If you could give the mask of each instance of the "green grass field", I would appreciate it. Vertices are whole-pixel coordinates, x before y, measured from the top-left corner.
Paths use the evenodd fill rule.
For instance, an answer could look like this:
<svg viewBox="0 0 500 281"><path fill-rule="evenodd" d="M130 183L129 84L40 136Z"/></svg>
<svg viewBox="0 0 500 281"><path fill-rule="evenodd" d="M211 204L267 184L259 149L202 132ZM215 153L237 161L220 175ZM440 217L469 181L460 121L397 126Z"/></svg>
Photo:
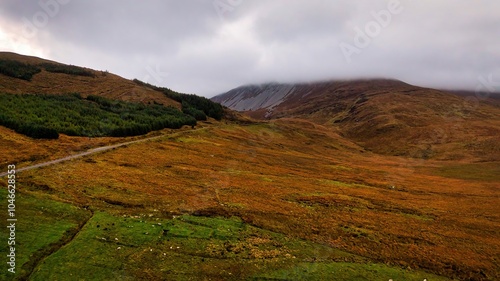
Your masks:
<svg viewBox="0 0 500 281"><path fill-rule="evenodd" d="M29 280L206 280L210 278L214 280L385 280L391 278L395 280L422 280L427 277L433 280L447 280L424 272L410 271L372 263L366 259L319 244L291 238L246 224L238 218L203 217L184 215L170 219L148 214L139 214L135 216L118 216L103 212L96 212L72 241L45 259L35 269ZM46 245L37 244L38 249Z"/></svg>
<svg viewBox="0 0 500 281"><path fill-rule="evenodd" d="M16 272L15 276L25 276L30 273L34 265L38 260L55 251L78 232L79 226L87 220L91 213L68 204L58 202L42 198L36 198L28 194L18 193L16 200L16 217L18 221L16 223ZM0 235L2 257L5 257L7 250L7 241L9 233L1 230ZM3 268L0 272L0 280L12 280L13 274L7 271L7 265L2 262ZM1 204L4 211L0 212L0 218L2 222L6 223L7 215L7 199ZM8 191L4 188L0 188L0 194L1 198L6 198Z"/></svg>

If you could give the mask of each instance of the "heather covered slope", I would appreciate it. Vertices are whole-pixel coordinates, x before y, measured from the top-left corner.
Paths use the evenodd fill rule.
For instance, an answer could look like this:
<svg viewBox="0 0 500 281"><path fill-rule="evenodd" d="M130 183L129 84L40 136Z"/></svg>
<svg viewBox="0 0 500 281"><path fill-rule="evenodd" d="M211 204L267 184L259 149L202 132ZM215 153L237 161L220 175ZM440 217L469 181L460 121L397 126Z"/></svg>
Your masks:
<svg viewBox="0 0 500 281"><path fill-rule="evenodd" d="M500 109L493 100L473 102L469 99L438 90L418 87L394 80L355 80L353 81L337 81L301 84L272 84L240 87L211 99L233 109L243 111L248 115L260 119L300 118L340 130L342 135L369 150L382 154L408 156L416 158L455 159L474 159L479 161L500 160Z"/></svg>
<svg viewBox="0 0 500 281"><path fill-rule="evenodd" d="M30 229L49 235L61 245L43 260L24 269L33 271L33 281L72 273L81 276L91 271L90 280L121 278L247 280L281 278L317 280L339 275L339 280L351 280L359 275L368 280L442 280L432 274L460 280L496 280L499 276L497 256L499 248L497 200L498 196L498 162L469 164L383 156L367 152L361 153L360 148L320 125L295 119L282 119L271 122L242 125L217 123L198 130L188 130L174 134L165 132L163 137L39 169L22 172L18 175L20 203L19 207L30 212L19 216L24 240L35 235ZM56 207L64 209L62 224L55 230L51 200L75 206ZM30 248L23 247L23 253L50 248L41 241ZM28 214L45 217L28 228ZM63 234L66 229L77 236L69 242ZM43 204L35 204L37 197Z"/></svg>
<svg viewBox="0 0 500 281"><path fill-rule="evenodd" d="M170 105L179 108L181 104L167 97L162 93L140 85L116 75L105 71L99 71L85 68L81 68L91 73L91 76L83 75L73 75L65 73L51 72L47 71L44 67L40 67L41 71L33 76L30 81L24 80L1 74L0 75L0 93L6 93L23 94L27 93L38 94L56 94L79 93L84 96L91 95L97 95L112 99L127 101L147 103L156 102L166 106ZM35 65L46 64L66 66L60 63L34 57L31 57L12 53L0 52L0 60L15 61L30 65Z"/></svg>

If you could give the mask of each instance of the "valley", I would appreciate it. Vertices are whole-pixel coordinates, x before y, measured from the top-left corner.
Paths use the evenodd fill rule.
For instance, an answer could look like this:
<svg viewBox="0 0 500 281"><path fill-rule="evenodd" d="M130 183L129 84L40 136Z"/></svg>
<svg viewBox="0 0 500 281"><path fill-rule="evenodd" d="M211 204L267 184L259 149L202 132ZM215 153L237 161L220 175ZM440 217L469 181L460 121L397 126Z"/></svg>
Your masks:
<svg viewBox="0 0 500 281"><path fill-rule="evenodd" d="M266 103L258 87L243 95L242 101L253 96L255 107L241 114L225 107L221 120L208 117L192 126L156 130L136 136L120 137L69 136L60 131L58 139L34 139L0 126L0 172L5 172L10 164L16 164L17 255L15 279L21 280L96 280L453 280L496 280L500 278L499 154L500 108L486 100L475 107L466 107L462 97L436 90L420 88L396 81L375 80L371 81L319 83L315 85L288 87L279 103ZM33 93L31 89L45 89L38 94L66 94L47 91L40 75L48 75L64 84L70 82L101 85L82 89L82 93L114 99L183 108L182 103L171 97L189 99L155 87L115 77L120 84L131 86L122 92L101 92L104 77L83 77L40 70L23 90L21 81L16 91L3 91L15 95ZM7 177L0 177L0 196L7 197ZM17 83L19 79L0 75L3 87ZM5 270L0 272L0 280L12 280L12 275ZM1 231L0 241L8 241L8 232ZM1 253L7 253L7 243L1 242ZM0 220L6 222L8 213L0 212ZM50 162L37 168L22 169Z"/></svg>
<svg viewBox="0 0 500 281"><path fill-rule="evenodd" d="M495 254L498 249L497 225L498 163L472 165L467 167L448 167L439 161L427 160L423 162L359 152L359 147L351 143L345 143L317 128L301 129L307 126L291 120L241 126L234 124L217 124L198 130L163 135L149 141L130 144L113 150L38 169L20 172L18 176L20 211L19 220L26 230L28 221L37 221L36 233L52 225L56 218L95 213L103 213L79 237L60 250L64 258L58 261L56 253L34 268L33 280L43 280L45 268L57 265L57 271L64 275L74 262L83 271L100 269L95 278L113 278L116 269L112 265L100 266L99 256L90 256L82 261L79 253L105 248L117 266L122 263L122 274L136 280L146 268L171 266L175 263L199 263L190 251L199 252L218 279L236 280L259 276L272 276L273 268L285 274L297 274L295 266L305 267L302 279L322 280L321 274L347 271L346 280L364 271L359 268L365 264L381 267L377 276L404 274L406 280L417 280L434 275L418 273L423 270L451 278L493 278L498 271ZM240 254L222 251L231 258L207 252L212 247L218 249L229 243L236 248L244 237L227 239L217 236L221 228L198 230L188 225L180 228L181 236L166 242L159 239L160 224L167 224L185 216L208 220L218 219L223 224L232 223L267 231L263 244L251 244ZM172 256L170 245L183 248L202 241L208 245ZM172 267L163 275L189 279L184 267ZM53 204L63 204L67 208L52 218L47 213ZM290 249L272 245L286 243L314 243ZM472 177L480 171L480 180L464 178L464 168ZM143 238L130 235L127 227L135 225L137 234ZM121 240L138 239L143 242L115 243L114 238ZM98 235L90 233L98 231L96 223L109 230ZM63 249L74 247L73 258L68 257ZM57 241L66 234L47 234ZM119 260L138 255L134 263ZM168 259L153 259L168 251ZM48 246L41 244L34 252L45 250ZM127 254L115 254L120 246ZM254 252L263 251L263 256L252 256ZM268 236L283 235L276 241ZM72 230L69 223L62 233ZM256 269L246 271L244 264ZM130 272L129 266L138 266ZM373 270L366 268L367 275Z"/></svg>

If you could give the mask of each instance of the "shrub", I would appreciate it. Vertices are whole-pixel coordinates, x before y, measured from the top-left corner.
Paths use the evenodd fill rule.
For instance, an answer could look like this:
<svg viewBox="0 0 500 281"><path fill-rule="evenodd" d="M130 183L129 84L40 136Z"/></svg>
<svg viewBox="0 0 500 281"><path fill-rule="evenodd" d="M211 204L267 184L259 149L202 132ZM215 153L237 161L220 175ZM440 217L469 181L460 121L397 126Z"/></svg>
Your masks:
<svg viewBox="0 0 500 281"><path fill-rule="evenodd" d="M32 65L22 63L17 61L9 60L0 60L0 73L8 76L28 81L32 81L31 80L33 76L41 71L39 67Z"/></svg>
<svg viewBox="0 0 500 281"><path fill-rule="evenodd" d="M91 71L84 68L72 65L68 65L51 63L43 63L39 65L47 71L54 73L62 73L71 75L80 76L95 77L94 73Z"/></svg>

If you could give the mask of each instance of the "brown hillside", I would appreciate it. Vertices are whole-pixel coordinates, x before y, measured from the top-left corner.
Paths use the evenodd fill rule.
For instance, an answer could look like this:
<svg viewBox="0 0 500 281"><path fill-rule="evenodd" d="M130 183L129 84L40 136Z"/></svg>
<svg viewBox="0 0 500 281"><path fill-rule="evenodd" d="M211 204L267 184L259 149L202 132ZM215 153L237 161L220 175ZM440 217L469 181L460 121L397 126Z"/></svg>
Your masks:
<svg viewBox="0 0 500 281"><path fill-rule="evenodd" d="M371 259L376 262L412 270L421 269L449 277L453 280L498 280L500 274L497 254L500 246L498 228L498 163L446 164L441 161L409 159L379 155L368 152L360 153L359 148L321 126L311 122L285 118L264 123L248 125L219 124L199 130L188 130L146 143L139 143L103 153L24 173L20 175L21 186L33 194L44 196L48 193L78 206L90 206L94 209L122 215L150 214L157 216L188 213L216 216L237 216L247 223L293 237L313 241ZM328 257L317 251L312 262L329 262ZM210 252L193 253L188 249L175 257L205 255ZM154 248L167 253L171 244L155 244ZM149 248L136 247L133 252L150 252ZM253 260L246 258L237 265L244 266ZM266 263L278 262L283 263L281 259L268 259ZM141 270L146 267L144 258L140 259ZM234 259L223 257L221 265ZM114 261L121 257L115 254L108 257ZM241 278L218 280L246 280ZM99 250L106 249L103 243ZM111 249L116 253L116 245Z"/></svg>
<svg viewBox="0 0 500 281"><path fill-rule="evenodd" d="M77 92L84 96L91 95L98 95L113 99L136 102L142 102L146 103L155 101L164 105L171 105L180 108L180 104L177 102L168 98L163 94L146 87L138 85L132 81L110 73L86 69L94 72L95 77L78 76L60 73L53 73L43 70L39 73L33 76L32 81L27 81L0 74L0 92L20 94L27 93L56 94L74 93ZM25 56L6 52L0 52L0 59L15 60L28 64L52 63L59 64L56 62L50 61L34 57Z"/></svg>
<svg viewBox="0 0 500 281"><path fill-rule="evenodd" d="M413 86L400 81L388 80L358 80L356 81L336 81L306 84L284 85L270 85L241 87L212 99L234 109L249 108L245 113L254 118L266 119L293 118L307 119L326 126L340 130L342 135L356 142L368 150L383 154L407 156L418 158L451 159L471 159L481 161L500 160L500 108L490 101L473 102L463 97L437 90ZM282 98L273 103L269 102L273 97L282 94Z"/></svg>

